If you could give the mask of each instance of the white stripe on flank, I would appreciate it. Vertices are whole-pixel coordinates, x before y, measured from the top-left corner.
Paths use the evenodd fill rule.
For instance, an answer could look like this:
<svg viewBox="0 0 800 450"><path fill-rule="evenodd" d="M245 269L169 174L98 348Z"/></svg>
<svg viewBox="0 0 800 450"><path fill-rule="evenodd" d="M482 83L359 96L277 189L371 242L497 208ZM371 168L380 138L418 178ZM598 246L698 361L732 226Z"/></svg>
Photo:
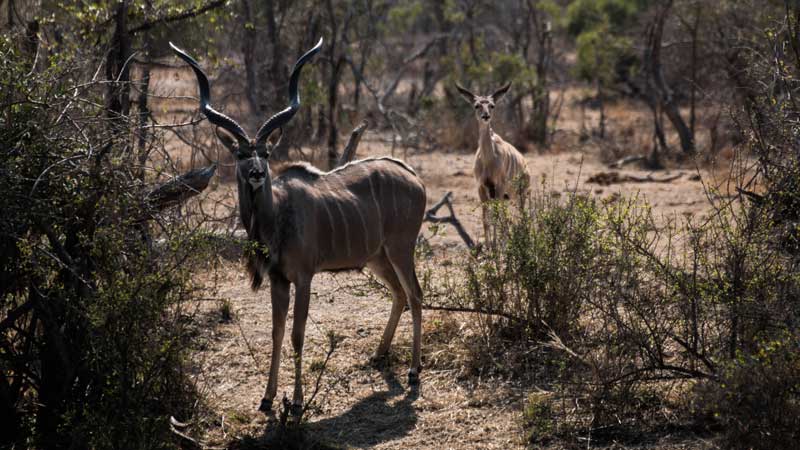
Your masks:
<svg viewBox="0 0 800 450"><path fill-rule="evenodd" d="M355 207L356 212L358 215L362 225L364 237L364 248L365 254L369 254L369 249L368 230L366 221L364 215L362 211L362 200L353 196L351 192L350 195L353 199L352 203ZM348 187L343 180L340 179L342 186L343 192L349 191ZM341 168L348 166L346 165Z"/></svg>
<svg viewBox="0 0 800 450"><path fill-rule="evenodd" d="M395 214L396 214L398 218L400 217L399 212L397 205L397 184L393 181L391 177L389 177L391 188L393 204L393 210Z"/></svg>
<svg viewBox="0 0 800 450"><path fill-rule="evenodd" d="M356 206L356 211L360 219L363 228L364 234L364 246L365 254L369 254L369 249L368 230L365 218L361 210L361 202L358 201L353 204Z"/></svg>
<svg viewBox="0 0 800 450"><path fill-rule="evenodd" d="M382 244L383 242L383 228L384 224L382 218L381 208L377 198L376 193L371 175L371 174L367 169L367 178L369 183L371 194L375 208L377 213L378 221L378 231L379 243Z"/></svg>
<svg viewBox="0 0 800 450"><path fill-rule="evenodd" d="M333 240L337 235L336 231L335 222L331 212L327 203L324 199L321 202L325 210L331 225L331 234L329 242L330 242L331 254L334 254L333 245L334 247Z"/></svg>
<svg viewBox="0 0 800 450"><path fill-rule="evenodd" d="M337 201L335 202L342 219L342 223L344 226L344 234L346 246L346 249L348 257L352 255L352 247L350 237L349 228L349 224L347 218L340 202Z"/></svg>

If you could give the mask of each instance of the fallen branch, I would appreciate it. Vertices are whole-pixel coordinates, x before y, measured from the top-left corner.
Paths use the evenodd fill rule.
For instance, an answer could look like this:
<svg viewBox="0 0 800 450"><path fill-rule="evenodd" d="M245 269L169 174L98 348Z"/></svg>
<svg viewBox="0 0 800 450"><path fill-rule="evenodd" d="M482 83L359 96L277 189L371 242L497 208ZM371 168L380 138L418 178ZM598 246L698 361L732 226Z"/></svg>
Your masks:
<svg viewBox="0 0 800 450"><path fill-rule="evenodd" d="M217 165L215 163L210 166L205 168L191 170L169 181L158 186L149 192L146 196L146 201L153 210L157 212L182 203L206 189L210 181L216 170Z"/></svg>
<svg viewBox="0 0 800 450"><path fill-rule="evenodd" d="M664 183L668 183L681 178L683 174L680 173L662 178L655 178L650 175L645 176L647 177L641 177L633 175L627 175L626 180L630 182L643 182Z"/></svg>
<svg viewBox="0 0 800 450"><path fill-rule="evenodd" d="M736 191L740 194L744 196L754 204L757 205L761 205L766 201L763 195L750 191L744 189L736 186Z"/></svg>
<svg viewBox="0 0 800 450"><path fill-rule="evenodd" d="M176 438L178 442L179 448L184 449L199 450L204 448L199 442L177 428L184 428L188 426L188 424L181 423L171 416L170 419L170 429L173 434Z"/></svg>
<svg viewBox="0 0 800 450"><path fill-rule="evenodd" d="M681 177L684 174L680 173L662 178L654 178L651 174L644 177L626 174L622 175L617 172L600 172L587 179L587 183L593 183L603 185L609 185L619 183L633 182L642 183L666 183L671 182Z"/></svg>
<svg viewBox="0 0 800 450"><path fill-rule="evenodd" d="M357 127L352 130L349 140L344 149L336 167L339 167L351 161L355 157L356 151L362 136L369 125L365 119Z"/></svg>
<svg viewBox="0 0 800 450"><path fill-rule="evenodd" d="M426 212L424 221L435 223L449 223L455 228L461 238L470 250L474 249L476 247L475 243L466 231L460 222L456 217L452 205L452 192L447 192L442 199ZM437 216L436 214L442 206L447 206L450 214L449 216Z"/></svg>
<svg viewBox="0 0 800 450"><path fill-rule="evenodd" d="M619 169L628 164L645 160L647 156L641 155L631 155L620 159L612 163L608 164L608 167L612 169Z"/></svg>
<svg viewBox="0 0 800 450"><path fill-rule="evenodd" d="M524 325L530 323L526 319L514 316L508 313L498 311L486 310L475 308L455 306L441 306L423 305L421 309L425 310L466 313L471 313L495 316L504 318L512 322Z"/></svg>

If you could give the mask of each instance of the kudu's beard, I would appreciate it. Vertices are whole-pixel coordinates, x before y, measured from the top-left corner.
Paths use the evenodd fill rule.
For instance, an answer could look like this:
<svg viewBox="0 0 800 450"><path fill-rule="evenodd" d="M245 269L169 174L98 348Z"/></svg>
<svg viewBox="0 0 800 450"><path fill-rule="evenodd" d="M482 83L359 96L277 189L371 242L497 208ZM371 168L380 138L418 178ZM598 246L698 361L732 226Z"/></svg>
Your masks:
<svg viewBox="0 0 800 450"><path fill-rule="evenodd" d="M262 189L264 185L266 178L267 177L260 177L258 178L248 178L248 182L252 189L252 195L255 196L259 189Z"/></svg>

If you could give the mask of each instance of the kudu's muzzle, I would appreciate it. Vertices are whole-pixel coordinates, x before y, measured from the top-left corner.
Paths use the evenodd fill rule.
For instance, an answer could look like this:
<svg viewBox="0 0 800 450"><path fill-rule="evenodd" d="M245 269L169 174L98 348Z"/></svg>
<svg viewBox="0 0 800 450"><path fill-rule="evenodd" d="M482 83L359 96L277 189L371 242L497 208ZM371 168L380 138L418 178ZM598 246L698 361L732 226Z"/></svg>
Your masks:
<svg viewBox="0 0 800 450"><path fill-rule="evenodd" d="M259 189L264 183L266 175L266 170L259 168L251 168L248 173L248 181L254 190Z"/></svg>

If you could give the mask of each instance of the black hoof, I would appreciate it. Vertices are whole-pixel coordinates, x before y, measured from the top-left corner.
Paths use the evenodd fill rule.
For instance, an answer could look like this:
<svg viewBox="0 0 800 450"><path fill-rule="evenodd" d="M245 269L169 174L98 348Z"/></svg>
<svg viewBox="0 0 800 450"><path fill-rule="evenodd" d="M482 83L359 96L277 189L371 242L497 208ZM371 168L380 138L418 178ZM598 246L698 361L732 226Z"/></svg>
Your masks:
<svg viewBox="0 0 800 450"><path fill-rule="evenodd" d="M298 418L302 416L303 412L303 408L302 404L295 404L293 403L289 411L292 416Z"/></svg>
<svg viewBox="0 0 800 450"><path fill-rule="evenodd" d="M380 369L386 368L389 364L389 360L388 353L384 353L379 355L374 355L370 358L369 363L370 366L375 368Z"/></svg>
<svg viewBox="0 0 800 450"><path fill-rule="evenodd" d="M258 409L261 412L268 415L272 413L272 400L269 400L265 398L262 398L260 405Z"/></svg>
<svg viewBox="0 0 800 450"><path fill-rule="evenodd" d="M408 379L409 385L415 385L413 386L419 385L420 381L420 375L421 369L413 370L415 369L410 369L408 373Z"/></svg>

